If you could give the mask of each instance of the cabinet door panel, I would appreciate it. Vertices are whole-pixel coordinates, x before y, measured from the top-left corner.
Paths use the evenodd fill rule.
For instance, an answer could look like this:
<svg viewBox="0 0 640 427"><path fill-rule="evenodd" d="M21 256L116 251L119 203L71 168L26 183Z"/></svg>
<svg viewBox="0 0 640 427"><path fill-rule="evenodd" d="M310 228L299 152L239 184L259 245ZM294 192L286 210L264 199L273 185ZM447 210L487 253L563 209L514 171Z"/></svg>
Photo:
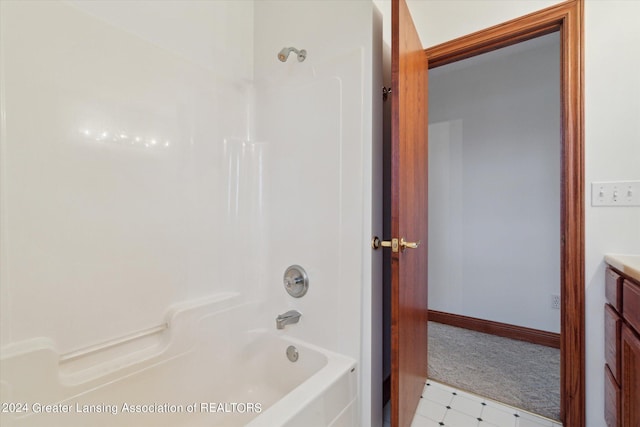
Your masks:
<svg viewBox="0 0 640 427"><path fill-rule="evenodd" d="M610 268L606 270L605 289L605 293L607 301L616 309L616 311L620 312L622 308L622 277Z"/></svg>
<svg viewBox="0 0 640 427"><path fill-rule="evenodd" d="M640 426L640 340L625 323L622 327L622 340L621 344L622 356L622 427L636 427Z"/></svg>
<svg viewBox="0 0 640 427"><path fill-rule="evenodd" d="M640 286L634 283L629 280L625 279L623 283L623 304L622 315L625 319L636 331L640 331Z"/></svg>
<svg viewBox="0 0 640 427"><path fill-rule="evenodd" d="M620 349L621 319L617 312L613 309L611 305L607 304L605 306L605 361L609 368L616 382L619 384L621 379L619 375L620 371Z"/></svg>
<svg viewBox="0 0 640 427"><path fill-rule="evenodd" d="M620 416L621 394L620 388L614 379L607 365L605 365L605 419L607 427L619 427Z"/></svg>

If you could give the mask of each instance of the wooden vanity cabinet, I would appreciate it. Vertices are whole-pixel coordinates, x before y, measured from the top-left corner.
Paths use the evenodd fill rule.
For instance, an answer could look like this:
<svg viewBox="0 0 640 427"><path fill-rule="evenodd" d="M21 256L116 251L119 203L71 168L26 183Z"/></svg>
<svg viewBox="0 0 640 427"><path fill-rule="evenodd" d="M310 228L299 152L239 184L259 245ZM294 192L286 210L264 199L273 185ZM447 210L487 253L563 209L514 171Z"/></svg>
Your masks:
<svg viewBox="0 0 640 427"><path fill-rule="evenodd" d="M612 268L608 268L606 275L605 293L607 300L605 307L605 420L608 427L640 427L640 283Z"/></svg>
<svg viewBox="0 0 640 427"><path fill-rule="evenodd" d="M622 357L622 427L635 427L640 426L640 340L635 332L625 324L622 327L622 343L621 343Z"/></svg>

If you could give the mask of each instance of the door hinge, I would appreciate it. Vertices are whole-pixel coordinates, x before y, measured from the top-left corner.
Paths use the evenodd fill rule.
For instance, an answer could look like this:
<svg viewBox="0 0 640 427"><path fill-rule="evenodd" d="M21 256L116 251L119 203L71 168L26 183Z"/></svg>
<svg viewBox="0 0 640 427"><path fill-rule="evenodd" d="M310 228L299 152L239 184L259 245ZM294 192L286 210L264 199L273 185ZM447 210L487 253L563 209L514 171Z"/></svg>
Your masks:
<svg viewBox="0 0 640 427"><path fill-rule="evenodd" d="M389 95L391 94L392 90L393 89L389 88L383 86L382 91L383 102L387 100Z"/></svg>

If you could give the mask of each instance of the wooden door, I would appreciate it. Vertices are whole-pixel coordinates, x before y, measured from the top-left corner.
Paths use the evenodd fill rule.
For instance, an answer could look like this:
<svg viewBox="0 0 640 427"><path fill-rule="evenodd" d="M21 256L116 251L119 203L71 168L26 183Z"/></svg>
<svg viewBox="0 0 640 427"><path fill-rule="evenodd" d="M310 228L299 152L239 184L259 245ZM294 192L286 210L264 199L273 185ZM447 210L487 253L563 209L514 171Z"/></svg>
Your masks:
<svg viewBox="0 0 640 427"><path fill-rule="evenodd" d="M391 325L391 426L396 427L410 426L427 377L427 168L427 79L428 68L425 54L408 9L405 0L392 0L392 128L391 169L392 237L397 239L396 248L392 250ZM402 239L412 242L422 242L417 248L402 248Z"/></svg>

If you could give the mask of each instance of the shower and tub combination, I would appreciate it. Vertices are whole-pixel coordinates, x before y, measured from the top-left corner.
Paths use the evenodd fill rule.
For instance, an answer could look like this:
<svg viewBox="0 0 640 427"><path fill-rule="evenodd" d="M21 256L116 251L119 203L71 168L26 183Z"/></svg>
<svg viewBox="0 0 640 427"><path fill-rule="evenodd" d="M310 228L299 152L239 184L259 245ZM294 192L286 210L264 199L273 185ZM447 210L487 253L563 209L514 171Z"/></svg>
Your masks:
<svg viewBox="0 0 640 427"><path fill-rule="evenodd" d="M52 339L38 338L3 347L2 362L2 422L8 426L62 426L67 427L93 425L182 426L260 427L285 426L351 426L357 423L357 401L358 377L356 361L352 358L287 335L288 330L301 321L302 313L295 308L276 315L268 327L256 313L264 310L263 303L237 293L225 292L172 305L165 314L161 324L61 354ZM304 297L309 289L311 279L303 267L291 264L283 273L281 293L289 295L292 300ZM241 142L239 147L224 147L233 166L229 168L232 192L237 193L248 180L240 180L242 164L248 162L246 144ZM307 51L289 48L282 51L295 52L301 62ZM257 183L250 179L248 185Z"/></svg>
<svg viewBox="0 0 640 427"><path fill-rule="evenodd" d="M375 73L380 32L377 11L368 2L283 1L211 2L0 1L0 123L0 304L0 424L8 426L266 426L371 426L381 397L372 392L379 381L372 304L372 254L367 244L372 230L371 140L376 138L372 89L382 86Z"/></svg>
<svg viewBox="0 0 640 427"><path fill-rule="evenodd" d="M2 364L2 426L83 426L249 426L253 427L354 425L357 384L356 363L354 359L276 332L276 328L262 328L253 321L258 304L245 301L239 294L227 293L174 306L167 312L163 327L138 333L67 354L57 354L54 343L41 339L4 349Z"/></svg>

